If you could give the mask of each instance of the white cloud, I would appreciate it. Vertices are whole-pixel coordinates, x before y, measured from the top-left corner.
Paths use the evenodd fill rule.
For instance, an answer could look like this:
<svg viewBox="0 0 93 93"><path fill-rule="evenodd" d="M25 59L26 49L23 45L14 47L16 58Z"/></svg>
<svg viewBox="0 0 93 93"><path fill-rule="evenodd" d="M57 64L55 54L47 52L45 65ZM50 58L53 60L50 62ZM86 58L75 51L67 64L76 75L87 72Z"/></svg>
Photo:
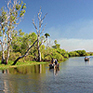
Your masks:
<svg viewBox="0 0 93 93"><path fill-rule="evenodd" d="M83 49L87 51L92 51L93 53L93 39L67 39L63 38L65 39L59 39L57 40L59 44L60 44L62 49L64 49L68 51L78 50L82 50Z"/></svg>
<svg viewBox="0 0 93 93"><path fill-rule="evenodd" d="M50 37L54 42L55 38L61 46L61 48L67 50L67 51L71 51L79 49L83 49L87 51L92 51L93 53L93 20L86 20L80 19L82 20L78 20L72 23L62 26L60 25L61 26L52 27L46 30L49 32L49 33L51 37Z"/></svg>

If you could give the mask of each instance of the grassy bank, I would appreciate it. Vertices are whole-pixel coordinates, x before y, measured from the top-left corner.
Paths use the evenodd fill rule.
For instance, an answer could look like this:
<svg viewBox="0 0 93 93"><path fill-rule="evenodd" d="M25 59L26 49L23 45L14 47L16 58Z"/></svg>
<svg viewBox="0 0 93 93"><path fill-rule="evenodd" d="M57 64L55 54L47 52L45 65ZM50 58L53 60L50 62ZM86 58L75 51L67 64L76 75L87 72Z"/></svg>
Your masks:
<svg viewBox="0 0 93 93"><path fill-rule="evenodd" d="M43 64L47 64L49 62L39 62L33 61L21 62L17 62L17 64L16 65L12 65L13 62L12 61L8 61L10 62L6 65L2 64L0 64L0 70L2 70L10 68L23 66L34 65Z"/></svg>
<svg viewBox="0 0 93 93"><path fill-rule="evenodd" d="M12 65L14 61L9 61L7 65L1 64L0 65L0 70L2 70L10 68L18 67L23 66L35 65L42 64L46 64L51 62L42 62L30 61L21 62L17 62L16 65ZM63 62L69 59L65 58ZM59 61L58 63L59 63L63 61ZM1 62L0 61L0 63L1 63Z"/></svg>

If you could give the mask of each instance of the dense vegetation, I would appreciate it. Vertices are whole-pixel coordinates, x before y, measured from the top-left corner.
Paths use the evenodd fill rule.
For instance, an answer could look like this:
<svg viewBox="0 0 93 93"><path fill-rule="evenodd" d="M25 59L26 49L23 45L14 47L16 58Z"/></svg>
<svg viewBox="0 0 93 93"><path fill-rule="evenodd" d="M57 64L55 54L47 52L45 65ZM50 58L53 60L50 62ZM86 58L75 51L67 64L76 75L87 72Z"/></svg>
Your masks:
<svg viewBox="0 0 93 93"><path fill-rule="evenodd" d="M59 60L57 61L64 61L66 58L80 56L85 56L90 55L84 50L80 50L68 52L63 49L60 48L60 44L55 43L55 42L54 40L54 45L53 45L49 47L50 46L41 45L40 49L41 53L41 57L42 61L51 61L52 58L55 58ZM13 37L11 49L9 60L13 61L18 57L24 54L25 52L29 47L36 39L36 34L34 32L27 34L26 34L21 31L19 31L20 33ZM36 44L38 43L36 43L34 47L30 49L32 50L29 51L29 55L24 57L25 58L20 59L19 62L33 61L37 61L38 52ZM0 60L1 58L2 52L0 52ZM5 52L6 54L6 51Z"/></svg>
<svg viewBox="0 0 93 93"><path fill-rule="evenodd" d="M10 0L9 1L7 4L7 8L2 8L0 14L0 38L1 36L0 43L1 47L0 58L2 64L8 64L8 60L12 62L14 61L13 65L14 64L15 65L17 61L23 62L32 61L51 61L52 58L54 58L58 60L59 61L63 61L68 58L70 57L81 56L85 56L89 55L85 50L80 50L69 52L65 51L65 50L60 48L60 44L57 43L57 40L54 41L54 45L48 46L48 44L47 43L45 47L45 44L47 40L48 36L51 36L47 33L43 35L44 28L42 28L43 22L47 14L46 13L44 17L41 17L42 13L40 7L40 10L38 14L38 28L34 21L34 18L32 22L36 31L35 32L37 33L31 32L33 33L25 33L21 31L23 30L16 31L16 27L20 22L20 21L24 15L25 14L26 4L21 1L21 2L16 1L18 0L14 0L13 2ZM91 55L93 54L89 54Z"/></svg>

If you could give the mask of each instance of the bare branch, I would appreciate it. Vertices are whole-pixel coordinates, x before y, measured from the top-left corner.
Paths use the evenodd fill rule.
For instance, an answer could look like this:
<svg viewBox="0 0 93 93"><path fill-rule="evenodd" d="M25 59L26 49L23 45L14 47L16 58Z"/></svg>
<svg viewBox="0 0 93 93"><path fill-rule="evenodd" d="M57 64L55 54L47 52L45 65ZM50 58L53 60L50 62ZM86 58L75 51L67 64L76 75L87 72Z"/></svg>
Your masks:
<svg viewBox="0 0 93 93"><path fill-rule="evenodd" d="M36 30L37 34L38 34L38 30L36 25L35 24L34 19L32 20L33 22L33 24Z"/></svg>
<svg viewBox="0 0 93 93"><path fill-rule="evenodd" d="M47 37L45 40L41 40L41 44L37 47L40 47L42 44L43 43L47 41Z"/></svg>
<svg viewBox="0 0 93 93"><path fill-rule="evenodd" d="M42 16L41 7L38 14L39 23L40 21L41 23L41 14Z"/></svg>
<svg viewBox="0 0 93 93"><path fill-rule="evenodd" d="M45 25L42 30L40 34L42 34L45 29L46 25Z"/></svg>
<svg viewBox="0 0 93 93"><path fill-rule="evenodd" d="M41 20L43 23L43 21L48 13L47 12Z"/></svg>
<svg viewBox="0 0 93 93"><path fill-rule="evenodd" d="M2 44L1 38L0 40L0 44Z"/></svg>

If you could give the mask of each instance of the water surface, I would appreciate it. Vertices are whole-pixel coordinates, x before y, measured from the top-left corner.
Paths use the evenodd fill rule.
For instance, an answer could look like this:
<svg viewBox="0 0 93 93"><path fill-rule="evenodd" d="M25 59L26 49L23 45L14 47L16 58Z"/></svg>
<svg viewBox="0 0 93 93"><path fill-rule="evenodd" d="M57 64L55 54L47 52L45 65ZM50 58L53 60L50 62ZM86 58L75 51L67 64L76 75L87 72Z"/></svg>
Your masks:
<svg viewBox="0 0 93 93"><path fill-rule="evenodd" d="M93 93L93 62L93 58L91 57L89 62L85 62L84 59L84 57L78 57L74 58L70 58L69 60L60 63L60 71L57 71L57 73L54 69L49 70L48 64L44 65L45 64L41 65L27 66L23 67L13 68L2 71L0 71L0 93Z"/></svg>

